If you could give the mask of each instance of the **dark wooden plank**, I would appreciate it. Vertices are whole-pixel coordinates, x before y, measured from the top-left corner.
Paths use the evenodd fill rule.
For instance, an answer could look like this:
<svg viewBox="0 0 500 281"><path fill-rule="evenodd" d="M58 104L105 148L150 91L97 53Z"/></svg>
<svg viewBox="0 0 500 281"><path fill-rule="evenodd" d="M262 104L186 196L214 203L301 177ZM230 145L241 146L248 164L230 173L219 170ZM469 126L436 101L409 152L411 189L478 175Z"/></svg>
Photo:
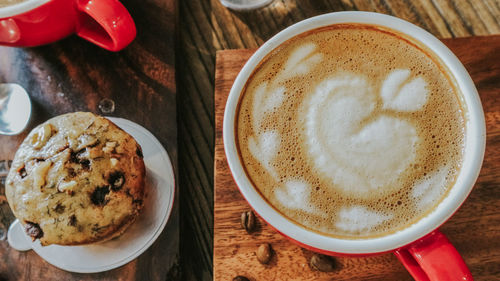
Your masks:
<svg viewBox="0 0 500 281"><path fill-rule="evenodd" d="M45 46L33 48L12 48L0 47L0 82L15 82L25 87L32 99L34 107L33 117L28 129L53 116L72 111L90 111L102 114L98 106L102 99L107 98L115 101L115 111L106 115L125 118L140 124L152 132L166 148L175 167L177 167L177 132L176 115L175 48L176 0L122 0L124 4L130 12L137 25L138 35L135 41L121 52L113 53L101 49L75 36L70 37L59 42ZM0 280L177 280L179 276L179 205L176 201L170 220L162 234L154 244L141 256L127 265L107 272L94 274L76 274L63 271L48 264L32 251L20 253L10 248L5 240L0 241ZM12 158L17 146L25 134L14 137L0 136L0 160Z"/></svg>
<svg viewBox="0 0 500 281"><path fill-rule="evenodd" d="M222 139L222 126L224 107L230 88L240 69L255 50L230 50L217 52L216 80L215 87L216 123L215 175L214 232L214 280L228 280L237 275L244 275L258 280L412 280L409 275L392 254L387 254L366 258L337 258L340 268L331 274L309 270L308 261L311 253L291 243L264 222L260 220L258 232L248 235L240 226L240 214L250 208L236 187L227 166ZM500 265L500 241L497 236L500 231L500 215L497 210L500 205L500 190L496 187L500 185L500 122L500 101L498 97L500 90L500 49L500 36L487 36L443 40L465 65L478 88L485 112L487 129L487 150L481 174L471 195L461 208L441 229L455 245L470 268L476 280L492 280L498 277ZM267 266L260 265L254 255L260 243L271 243L277 255L276 260Z"/></svg>
<svg viewBox="0 0 500 281"><path fill-rule="evenodd" d="M206 242L207 235L213 237L212 230L202 226L213 223L213 217L205 214L198 206L213 206L213 163L213 154L207 155L208 150L213 153L214 137L214 106L213 102L214 90L207 85L214 85L214 76L215 54L217 50L241 48L256 48L279 31L296 22L315 15L331 12L349 10L362 10L386 13L402 17L424 28L436 36L442 38L457 37L471 35L486 35L500 32L500 3L496 0L455 0L451 2L443 0L309 0L276 0L266 8L247 12L235 12L222 7L218 0L185 0L180 2L180 41L177 55L178 61L178 79L179 119L183 120L179 125L179 158L182 176L179 180L181 187L181 208L183 220L181 246L183 271L187 280L212 280L212 253L206 257L206 249L211 249L213 241ZM457 11L463 14L476 13L482 22L477 21L477 16L471 16L475 21L470 23L472 34L460 19ZM210 179L210 183L196 178ZM483 28L474 26L485 23ZM472 9L475 11L464 11L460 9ZM457 2L469 2L463 4Z"/></svg>

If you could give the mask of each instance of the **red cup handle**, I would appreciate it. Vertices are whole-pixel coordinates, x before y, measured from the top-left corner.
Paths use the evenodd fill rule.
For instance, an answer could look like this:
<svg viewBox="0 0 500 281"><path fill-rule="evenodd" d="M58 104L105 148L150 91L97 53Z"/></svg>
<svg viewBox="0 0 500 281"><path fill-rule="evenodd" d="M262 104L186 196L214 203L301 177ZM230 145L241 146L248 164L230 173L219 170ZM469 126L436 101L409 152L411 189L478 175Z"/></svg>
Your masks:
<svg viewBox="0 0 500 281"><path fill-rule="evenodd" d="M445 236L438 230L437 230L405 247L394 252L397 257L403 264L416 281L437 281L474 280L466 264L458 252Z"/></svg>
<svg viewBox="0 0 500 281"><path fill-rule="evenodd" d="M105 49L112 51L119 51L128 45L136 37L136 28L134 22L126 8L117 0L77 0L77 8L81 13L78 24L77 31L77 35Z"/></svg>

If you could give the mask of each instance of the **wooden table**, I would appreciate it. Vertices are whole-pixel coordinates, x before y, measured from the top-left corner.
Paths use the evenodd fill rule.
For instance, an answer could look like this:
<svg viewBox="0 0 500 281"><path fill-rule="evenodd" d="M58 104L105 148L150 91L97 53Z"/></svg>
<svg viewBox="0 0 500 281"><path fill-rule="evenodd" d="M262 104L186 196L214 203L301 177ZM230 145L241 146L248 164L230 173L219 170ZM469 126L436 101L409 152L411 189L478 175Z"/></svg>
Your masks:
<svg viewBox="0 0 500 281"><path fill-rule="evenodd" d="M179 2L180 23L179 28L180 36L177 58L179 153L180 184L182 188L181 197L182 229L181 252L183 273L187 280L212 280L213 232L213 189L214 119L214 100L215 54L217 50L251 48L256 48L279 31L292 24L308 17L329 12L349 10L373 11L397 16L413 23L427 30L440 38L448 38L495 34L500 33L500 3L496 0L422 0L416 1L402 0L276 0L266 8L251 12L233 12L223 7L218 0L185 0ZM484 262L483 269L488 272L496 272L491 267L500 268L500 256L493 252L490 260Z"/></svg>
<svg viewBox="0 0 500 281"><path fill-rule="evenodd" d="M95 280L176 280L181 270L185 280L212 280L213 208L214 100L215 54L217 50L245 48L255 48L280 30L305 18L328 12L348 10L364 10L394 15L414 23L442 38L495 34L500 32L500 3L495 0L277 0L267 8L251 12L232 12L222 7L218 0L179 0L178 8L169 0L121 0L133 15L138 27L138 38L130 47L116 54L103 51L75 37L48 46L30 49L14 49L0 48L0 82L16 81L27 87L36 103L36 115L41 119L71 110L90 110L99 113L98 102L106 96L116 101L116 110L112 115L131 119L152 131L166 147L175 163L178 142L178 178L179 196L171 221L158 241L143 255L135 261L121 268L106 273L86 275L65 273L55 270L37 257L35 253L21 254L7 250L6 241L0 241L0 280L21 280L34 273L33 281L41 278ZM173 39L176 31L178 35L175 68L178 83L174 83ZM11 156L15 145L6 146L1 138L0 153ZM172 128L176 123L178 128L178 139ZM21 263L7 263L14 257ZM176 235L180 226L180 244ZM494 253L494 260L499 261L498 253ZM180 225L175 219L180 212ZM177 17L178 29L173 29ZM177 105L177 123L174 119ZM57 105L58 109L54 111L52 105ZM180 257L176 251L180 245Z"/></svg>
<svg viewBox="0 0 500 281"><path fill-rule="evenodd" d="M111 53L74 36L46 46L25 49L0 47L0 82L13 82L21 84L30 94L34 108L33 117L29 129L52 116L73 111L89 111L110 116L126 118L143 126L153 133L167 150L175 167L177 167L177 133L176 110L175 57L175 32L176 4L174 0L122 0L124 4L130 12L137 25L138 35L135 41L121 52ZM58 269L44 261L34 251L18 252L9 247L6 239L0 240L0 280L174 280L179 280L179 200L175 204L168 223L163 232L154 244L138 258L124 266L104 273L88 274L75 274ZM25 137L26 133L14 137L0 136L0 172L13 156L18 144ZM0 226L8 227L12 218L4 198L3 184L0 184ZM115 107L114 111L101 110L99 106L103 99L113 100Z"/></svg>

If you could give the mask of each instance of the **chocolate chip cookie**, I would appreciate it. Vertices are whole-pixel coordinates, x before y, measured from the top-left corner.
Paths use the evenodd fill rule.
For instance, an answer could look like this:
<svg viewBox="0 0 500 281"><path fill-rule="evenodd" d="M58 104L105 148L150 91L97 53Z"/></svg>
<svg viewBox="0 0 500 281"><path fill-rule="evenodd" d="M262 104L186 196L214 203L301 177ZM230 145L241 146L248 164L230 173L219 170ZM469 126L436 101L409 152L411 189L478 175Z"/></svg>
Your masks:
<svg viewBox="0 0 500 281"><path fill-rule="evenodd" d="M9 204L15 215L25 227L26 232L33 240L39 239L42 245L56 244L63 245L77 245L93 243L110 239L119 235L136 219L142 207L145 194L145 169L141 148L134 138L107 119L88 112L76 112L55 117L34 128L25 139L17 151L6 181L6 194Z"/></svg>

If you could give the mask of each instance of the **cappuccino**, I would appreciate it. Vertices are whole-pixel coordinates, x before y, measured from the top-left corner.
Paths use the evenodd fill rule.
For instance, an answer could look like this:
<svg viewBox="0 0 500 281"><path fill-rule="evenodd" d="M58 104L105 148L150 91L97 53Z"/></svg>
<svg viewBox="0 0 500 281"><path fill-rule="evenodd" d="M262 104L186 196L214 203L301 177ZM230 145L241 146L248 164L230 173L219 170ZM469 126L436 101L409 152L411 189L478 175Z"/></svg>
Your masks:
<svg viewBox="0 0 500 281"><path fill-rule="evenodd" d="M27 1L28 0L0 0L0 8L3 7L14 5L19 3Z"/></svg>
<svg viewBox="0 0 500 281"><path fill-rule="evenodd" d="M460 94L443 64L428 50L397 32L377 26L358 24L338 24L303 33L283 43L264 58L247 81L237 109L236 136L240 159L250 180L263 197L276 209L292 221L309 229L334 237L353 239L384 236L407 227L428 214L440 203L454 184L461 165L464 147L465 121Z"/></svg>

